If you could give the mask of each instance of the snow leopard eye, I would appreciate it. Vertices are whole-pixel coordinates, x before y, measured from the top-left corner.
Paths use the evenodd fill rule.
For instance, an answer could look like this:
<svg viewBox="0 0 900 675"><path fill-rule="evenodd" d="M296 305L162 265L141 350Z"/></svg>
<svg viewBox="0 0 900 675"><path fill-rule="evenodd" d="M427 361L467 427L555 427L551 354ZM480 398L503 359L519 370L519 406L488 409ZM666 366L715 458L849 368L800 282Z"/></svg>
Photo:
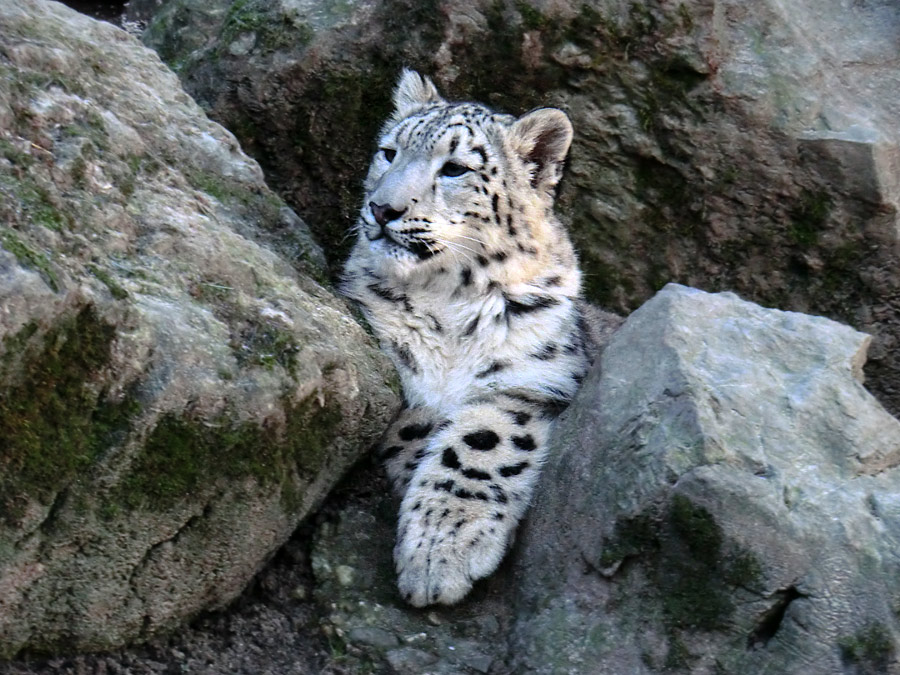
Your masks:
<svg viewBox="0 0 900 675"><path fill-rule="evenodd" d="M388 163L391 163L394 159L396 155L396 150L388 148L382 148L380 149Z"/></svg>
<svg viewBox="0 0 900 675"><path fill-rule="evenodd" d="M445 163L441 169L440 173L442 176L453 177L457 177L466 173L471 170L463 165L451 161Z"/></svg>

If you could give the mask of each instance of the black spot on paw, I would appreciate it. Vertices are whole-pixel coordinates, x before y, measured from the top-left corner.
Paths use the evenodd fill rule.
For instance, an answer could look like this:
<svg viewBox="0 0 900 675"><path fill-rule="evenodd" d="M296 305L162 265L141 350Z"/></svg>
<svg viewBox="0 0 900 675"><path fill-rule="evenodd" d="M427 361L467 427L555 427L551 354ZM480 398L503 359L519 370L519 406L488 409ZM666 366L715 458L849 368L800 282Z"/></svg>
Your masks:
<svg viewBox="0 0 900 675"><path fill-rule="evenodd" d="M380 459L385 461L391 459L395 457L403 450L403 446L398 446L394 445L396 446L391 446L382 450L380 454Z"/></svg>
<svg viewBox="0 0 900 675"><path fill-rule="evenodd" d="M401 440L408 441L423 439L430 433L433 427L433 423L423 423L421 424L411 424L403 427L399 430L398 434Z"/></svg>
<svg viewBox="0 0 900 675"><path fill-rule="evenodd" d="M434 486L436 491L441 491L452 492L455 482L451 479L440 482L436 482Z"/></svg>
<svg viewBox="0 0 900 675"><path fill-rule="evenodd" d="M524 451L532 451L537 447L533 437L529 434L522 436L512 436L511 440L517 449Z"/></svg>
<svg viewBox="0 0 900 675"><path fill-rule="evenodd" d="M460 468L461 464L457 454L452 447L447 447L442 454L442 465L448 468L456 470Z"/></svg>
<svg viewBox="0 0 900 675"><path fill-rule="evenodd" d="M470 447L477 450L486 451L492 450L500 441L499 436L492 430L485 429L468 434L463 437L463 441Z"/></svg>
<svg viewBox="0 0 900 675"><path fill-rule="evenodd" d="M467 478L477 480L491 480L491 474L487 472L477 469L469 467L462 470L462 475Z"/></svg>
<svg viewBox="0 0 900 675"><path fill-rule="evenodd" d="M499 474L504 477L508 477L518 475L525 469L529 467L531 463L524 461L513 465L503 466L498 471Z"/></svg>
<svg viewBox="0 0 900 675"><path fill-rule="evenodd" d="M523 411L519 411L507 410L506 412L512 416L514 421L516 425L522 426L526 425L532 418L531 414Z"/></svg>

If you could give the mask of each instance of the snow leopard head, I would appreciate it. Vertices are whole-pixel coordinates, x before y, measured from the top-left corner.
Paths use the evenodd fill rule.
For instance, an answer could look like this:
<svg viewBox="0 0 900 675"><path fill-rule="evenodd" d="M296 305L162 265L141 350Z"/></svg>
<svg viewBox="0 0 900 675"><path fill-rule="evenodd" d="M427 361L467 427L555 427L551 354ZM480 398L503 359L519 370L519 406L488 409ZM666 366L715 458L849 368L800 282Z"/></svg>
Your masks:
<svg viewBox="0 0 900 675"><path fill-rule="evenodd" d="M381 266L404 272L432 265L471 264L537 254L542 234L540 224L552 207L553 196L572 137L572 125L560 109L541 108L519 117L495 113L481 104L446 102L429 79L404 69L393 95L395 111L385 124L364 185L365 194L358 222L359 242Z"/></svg>

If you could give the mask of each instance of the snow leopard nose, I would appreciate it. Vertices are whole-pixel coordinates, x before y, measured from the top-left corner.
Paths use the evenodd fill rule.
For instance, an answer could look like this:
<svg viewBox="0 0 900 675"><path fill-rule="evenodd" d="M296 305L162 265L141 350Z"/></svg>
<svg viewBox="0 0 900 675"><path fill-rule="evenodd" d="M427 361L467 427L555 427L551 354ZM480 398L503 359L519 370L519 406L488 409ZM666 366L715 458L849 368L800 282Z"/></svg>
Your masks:
<svg viewBox="0 0 900 675"><path fill-rule="evenodd" d="M377 223L383 227L390 222L399 218L406 212L405 208L399 211L393 208L389 204L380 205L370 201L369 207Z"/></svg>

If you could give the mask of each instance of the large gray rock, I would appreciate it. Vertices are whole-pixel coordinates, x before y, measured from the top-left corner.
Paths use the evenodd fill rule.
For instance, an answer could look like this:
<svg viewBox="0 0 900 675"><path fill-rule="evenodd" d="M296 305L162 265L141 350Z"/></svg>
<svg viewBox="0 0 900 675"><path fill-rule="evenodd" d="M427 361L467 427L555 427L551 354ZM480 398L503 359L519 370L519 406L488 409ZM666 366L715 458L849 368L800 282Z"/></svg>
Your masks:
<svg viewBox="0 0 900 675"><path fill-rule="evenodd" d="M243 154L232 135L208 120L154 53L117 28L88 19L54 2L0 2L0 657L28 651L101 649L142 638L230 601L383 429L398 404L391 368L332 291L322 283L324 258L299 218L267 188L257 163Z"/></svg>
<svg viewBox="0 0 900 675"><path fill-rule="evenodd" d="M168 0L144 36L179 72L190 92L260 160L272 184L306 219L337 262L347 249L341 244L358 208L359 187L379 125L389 109L389 92L402 64L430 74L450 97L482 100L515 114L545 103L567 109L577 131L558 204L570 222L586 268L586 288L591 299L620 312L632 311L669 280L717 291L728 289L766 305L827 315L874 335L867 375L874 393L896 414L900 409L898 202L900 165L895 117L900 101L896 51L900 35L900 5L891 0L851 3L841 0L761 1L750 7L742 0L624 1L452 0L435 4L393 0L340 2Z"/></svg>
<svg viewBox="0 0 900 675"><path fill-rule="evenodd" d="M512 645L513 662L520 673L792 673L899 672L900 542L900 426L858 382L869 337L823 318L764 309L729 294L712 295L670 284L630 317L610 342L555 439L557 454L543 474L541 490L522 538L516 566L521 580Z"/></svg>

